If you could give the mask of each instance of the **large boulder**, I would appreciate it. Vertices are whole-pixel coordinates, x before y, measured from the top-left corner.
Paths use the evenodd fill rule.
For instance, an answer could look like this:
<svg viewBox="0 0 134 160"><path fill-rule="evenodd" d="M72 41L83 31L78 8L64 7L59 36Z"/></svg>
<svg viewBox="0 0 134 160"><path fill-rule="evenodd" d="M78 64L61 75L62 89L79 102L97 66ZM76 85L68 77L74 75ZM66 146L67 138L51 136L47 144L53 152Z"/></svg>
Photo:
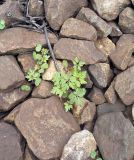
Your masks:
<svg viewBox="0 0 134 160"><path fill-rule="evenodd" d="M50 26L55 30L59 30L60 28L66 19L67 20L69 17L73 16L76 12L80 10L80 8L88 5L88 1L86 0L63 0L65 1L61 0L45 0L44 2L46 18L48 21Z"/></svg>
<svg viewBox="0 0 134 160"><path fill-rule="evenodd" d="M32 98L22 103L20 110L15 120L16 125L22 134L25 138L27 142L29 147L35 155L36 156L40 159L45 160L52 159L60 157L63 148L73 133L74 133L80 130L79 126L78 125L72 115L68 112L68 113L64 111L63 106L63 105L60 100L56 97L50 97L52 98L44 99Z"/></svg>
<svg viewBox="0 0 134 160"><path fill-rule="evenodd" d="M97 143L103 159L108 160L133 160L134 156L134 128L131 122L130 122L128 118L127 120L121 112L118 112L114 113L110 113L99 117L95 125L94 132L94 136Z"/></svg>

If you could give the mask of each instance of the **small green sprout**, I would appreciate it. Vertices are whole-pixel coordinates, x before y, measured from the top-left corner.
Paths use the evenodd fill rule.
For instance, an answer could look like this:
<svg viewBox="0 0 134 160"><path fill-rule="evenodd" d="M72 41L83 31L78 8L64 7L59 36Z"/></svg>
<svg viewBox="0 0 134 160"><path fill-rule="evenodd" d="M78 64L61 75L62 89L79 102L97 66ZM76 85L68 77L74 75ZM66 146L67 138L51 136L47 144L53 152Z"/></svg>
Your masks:
<svg viewBox="0 0 134 160"><path fill-rule="evenodd" d="M3 30L5 27L5 21L1 19L0 22L0 30Z"/></svg>
<svg viewBox="0 0 134 160"><path fill-rule="evenodd" d="M103 159L99 157L98 152L99 151L92 151L90 154L90 158L94 160L103 160Z"/></svg>
<svg viewBox="0 0 134 160"><path fill-rule="evenodd" d="M20 89L22 90L20 91L30 91L31 89L32 88L28 85L22 85Z"/></svg>

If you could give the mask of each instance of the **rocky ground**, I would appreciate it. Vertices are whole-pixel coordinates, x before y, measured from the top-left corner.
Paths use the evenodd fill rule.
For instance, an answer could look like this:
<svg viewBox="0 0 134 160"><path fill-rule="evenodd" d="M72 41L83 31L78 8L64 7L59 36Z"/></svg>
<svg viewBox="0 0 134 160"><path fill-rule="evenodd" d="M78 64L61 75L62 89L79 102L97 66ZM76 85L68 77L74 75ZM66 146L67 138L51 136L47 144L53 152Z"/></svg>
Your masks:
<svg viewBox="0 0 134 160"><path fill-rule="evenodd" d="M59 60L58 63L65 59L71 61L76 57L85 62L88 73L88 83L85 87L87 91L85 98L85 105L82 110L79 106L70 112L65 112L63 104L59 98L52 95L51 91L53 84L51 83L52 77L56 70L54 66L54 62L51 60L49 67L43 76L43 79L39 87L33 87L27 92L20 90L20 86L26 83L25 74L29 69L34 67L35 63L32 57L32 52L35 46L39 43L47 47L47 42L43 33L39 33L22 27L16 27L13 25L17 22L16 18L21 19L24 17L25 6L26 0L20 0L18 4L17 0L6 0L0 2L0 18L6 22L6 29L0 32L0 160L91 160L90 155L92 151L97 150L103 160L134 160L134 0L43 0L29 0L29 16L40 16L45 18L49 25L49 31L48 36L56 57ZM11 13L15 18L6 17L6 13Z"/></svg>

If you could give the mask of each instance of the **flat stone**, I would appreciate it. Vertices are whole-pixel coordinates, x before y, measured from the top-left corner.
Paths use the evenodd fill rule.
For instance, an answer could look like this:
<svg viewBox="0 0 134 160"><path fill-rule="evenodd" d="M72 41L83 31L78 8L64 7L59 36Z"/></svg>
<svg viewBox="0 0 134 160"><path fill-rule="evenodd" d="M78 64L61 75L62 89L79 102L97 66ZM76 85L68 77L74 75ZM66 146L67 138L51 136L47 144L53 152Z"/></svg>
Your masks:
<svg viewBox="0 0 134 160"><path fill-rule="evenodd" d="M84 40L91 40L95 41L97 38L97 33L95 28L91 25L87 23L77 19L73 18L70 18L66 20L62 26L60 33L62 37L75 38L75 39Z"/></svg>
<svg viewBox="0 0 134 160"><path fill-rule="evenodd" d="M133 81L134 77L134 66L130 68L123 72L118 75L117 76L115 82L115 89L119 96L123 102L124 104L129 105L133 104L134 102L134 79Z"/></svg>
<svg viewBox="0 0 134 160"><path fill-rule="evenodd" d="M92 151L96 150L97 146L96 147L96 142L92 133L87 130L83 130L83 131L78 132L73 135L72 136L69 140L68 142L65 146L63 150L63 151L62 155L61 160L86 160L89 156Z"/></svg>
<svg viewBox="0 0 134 160"><path fill-rule="evenodd" d="M103 158L103 159L108 160L124 160L122 159L128 160L132 160L134 156L134 128L132 124L128 118L127 120L121 112L117 112L115 113L110 113L99 117L97 121L96 122L94 130L94 136L100 151Z"/></svg>
<svg viewBox="0 0 134 160"><path fill-rule="evenodd" d="M63 0L65 1L61 0L45 0L44 2L46 18L49 23L50 26L55 30L59 30L62 25L64 22L65 21L69 18L73 16L76 12L80 10L80 8L88 5L88 1L86 0Z"/></svg>
<svg viewBox="0 0 134 160"><path fill-rule="evenodd" d="M87 22L95 27L98 32L98 36L102 38L102 37L106 37L111 33L112 29L112 28L107 22L102 19L92 10L88 8L84 8L84 6L79 12L76 18L84 21Z"/></svg>
<svg viewBox="0 0 134 160"><path fill-rule="evenodd" d="M22 134L25 138L29 147L37 158L44 160L52 159L60 157L63 148L73 133L74 133L80 130L79 126L78 125L72 115L68 112L68 113L64 111L63 105L60 100L56 97L49 97L51 98L43 99L33 98L29 99L23 103L21 104L21 108L19 113L17 115L15 122L16 125Z"/></svg>
<svg viewBox="0 0 134 160"><path fill-rule="evenodd" d="M130 4L130 0L111 0L113 1L105 0L92 0L93 7L102 18L108 21L115 20L118 16L121 11L127 6Z"/></svg>
<svg viewBox="0 0 134 160"><path fill-rule="evenodd" d="M51 82L49 82L42 80L41 84L37 87L35 88L34 89L32 93L32 97L41 98L46 98L52 96L51 89L52 91L53 86Z"/></svg>
<svg viewBox="0 0 134 160"><path fill-rule="evenodd" d="M23 155L21 148L21 144L20 143L21 139L20 135L13 126L3 122L0 122L0 159L3 160L21 160Z"/></svg>
<svg viewBox="0 0 134 160"><path fill-rule="evenodd" d="M134 9L129 7L128 7L124 9L121 13L119 17L119 25L123 32L124 33L134 34Z"/></svg>
<svg viewBox="0 0 134 160"><path fill-rule="evenodd" d="M113 21L108 23L112 28L112 31L110 35L112 37L119 37L123 34L118 25Z"/></svg>
<svg viewBox="0 0 134 160"><path fill-rule="evenodd" d="M100 88L106 88L110 82L113 76L113 73L111 69L110 70L110 65L106 63L99 63L91 65L90 65L88 69L90 73L92 76L93 81L96 86Z"/></svg>
<svg viewBox="0 0 134 160"><path fill-rule="evenodd" d="M20 85L24 82L25 78L18 64L17 63L16 59L12 56L0 56L0 93L3 90L12 89L10 88L15 88Z"/></svg>
<svg viewBox="0 0 134 160"><path fill-rule="evenodd" d="M121 112L125 111L126 107L125 106L121 101L117 100L114 104L106 103L102 104L97 106L97 115L100 116L108 113L115 112Z"/></svg>
<svg viewBox="0 0 134 160"><path fill-rule="evenodd" d="M61 38L54 46L54 50L55 54L58 59L65 59L73 61L76 57L83 61L87 64L93 64L98 62L102 62L106 61L106 55L100 51L96 48L94 42L82 40L76 40L68 38Z"/></svg>
<svg viewBox="0 0 134 160"><path fill-rule="evenodd" d="M39 32L29 31L28 29L16 27L17 28L10 28L5 30L1 32L0 33L0 54L6 54L10 52L11 53L24 53L24 52L33 50L36 45L38 44L42 44L46 46L47 44L44 34L38 33ZM57 42L57 39L55 35L51 33L48 34L48 35L51 43L53 44Z"/></svg>

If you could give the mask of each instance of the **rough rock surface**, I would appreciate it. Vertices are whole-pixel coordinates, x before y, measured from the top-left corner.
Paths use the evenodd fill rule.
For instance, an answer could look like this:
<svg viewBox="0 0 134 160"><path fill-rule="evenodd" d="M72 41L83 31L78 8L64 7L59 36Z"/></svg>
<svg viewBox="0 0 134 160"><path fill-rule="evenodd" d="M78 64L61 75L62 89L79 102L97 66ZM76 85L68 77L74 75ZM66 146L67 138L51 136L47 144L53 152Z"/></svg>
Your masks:
<svg viewBox="0 0 134 160"><path fill-rule="evenodd" d="M39 32L30 31L24 28L21 28L17 27L15 28L10 28L5 30L1 32L0 33L0 54L6 54L10 52L15 53L20 53L28 51L31 51L38 43L43 44L46 46L47 43L45 39L44 34L38 33ZM57 42L57 39L55 35L51 33L48 34L51 43L53 44Z"/></svg>
<svg viewBox="0 0 134 160"><path fill-rule="evenodd" d="M38 160L31 152L27 146L25 150L24 160Z"/></svg>
<svg viewBox="0 0 134 160"><path fill-rule="evenodd" d="M17 63L16 59L12 56L0 56L0 93L2 90L6 90L8 89L17 87L17 86L22 84L24 82L25 78L18 64Z"/></svg>
<svg viewBox="0 0 134 160"><path fill-rule="evenodd" d="M90 65L88 69L90 73L92 76L93 81L97 87L102 88L106 88L107 86L110 82L113 76L113 73L111 69L110 70L110 65L106 63L98 63L96 64Z"/></svg>
<svg viewBox="0 0 134 160"><path fill-rule="evenodd" d="M54 45L54 49L56 57L60 59L74 60L76 56L77 57L83 61L87 64L93 64L98 62L102 62L106 61L106 55L100 51L95 47L94 42L81 40L76 40L68 38L62 38Z"/></svg>
<svg viewBox="0 0 134 160"><path fill-rule="evenodd" d="M119 36L120 37L123 33L122 32L116 23L114 21L112 22L107 23L112 27L112 31L110 35L112 37L118 37Z"/></svg>
<svg viewBox="0 0 134 160"><path fill-rule="evenodd" d="M89 23L90 24L91 24L95 27L98 32L98 36L101 37L106 37L111 33L112 29L112 27L106 22L102 19L92 10L88 8L84 8L84 6L80 11L76 18L84 21Z"/></svg>
<svg viewBox="0 0 134 160"><path fill-rule="evenodd" d="M62 26L60 33L62 37L75 38L75 39L86 40L91 40L95 41L97 38L97 33L95 28L91 25L87 23L77 19L73 18L70 18L66 20Z"/></svg>
<svg viewBox="0 0 134 160"><path fill-rule="evenodd" d="M130 4L130 0L110 0L112 1L106 0L93 0L91 1L92 3L94 8L102 18L108 21L115 20L119 14L124 8Z"/></svg>
<svg viewBox="0 0 134 160"><path fill-rule="evenodd" d="M3 160L21 160L23 155L21 148L21 144L20 143L21 139L20 135L13 126L3 122L0 122L0 159Z"/></svg>
<svg viewBox="0 0 134 160"><path fill-rule="evenodd" d="M24 102L21 106L21 107L20 111L15 120L16 125L23 135L27 141L29 147L38 158L44 160L52 159L60 157L62 150L64 146L67 142L72 134L76 132L80 129L78 125L71 114L69 112L67 113L64 111L63 106L59 99L56 97L52 97L47 99L42 99L32 98Z"/></svg>
<svg viewBox="0 0 134 160"><path fill-rule="evenodd" d="M128 7L124 9L121 13L119 17L119 25L121 28L124 34L125 33L130 33L134 34L134 9L133 9L129 7Z"/></svg>
<svg viewBox="0 0 134 160"><path fill-rule="evenodd" d="M130 121L124 117L122 113L121 112L118 112L114 113L110 113L99 117L95 125L94 132L94 136L98 145L98 146L103 158L106 160L124 160L122 159L128 160L132 160L134 157L134 128Z"/></svg>
<svg viewBox="0 0 134 160"><path fill-rule="evenodd" d="M132 115L134 121L134 104L132 107Z"/></svg>
<svg viewBox="0 0 134 160"><path fill-rule="evenodd" d="M67 144L65 146L63 150L63 151L62 155L61 160L86 160L89 156L92 151L96 150L96 142L91 132L87 131L88 130L84 130L79 132L78 132L73 135L72 136L69 140Z"/></svg>
<svg viewBox="0 0 134 160"><path fill-rule="evenodd" d="M44 2L46 18L48 21L50 26L55 30L59 30L61 26L64 22L66 20L70 17L74 15L77 11L79 11L80 8L88 5L88 1L86 0L72 0L74 1L70 0L45 0Z"/></svg>
<svg viewBox="0 0 134 160"><path fill-rule="evenodd" d="M115 84L115 89L119 96L123 102L124 104L129 105L133 104L134 102L134 66L121 73L116 77Z"/></svg>

